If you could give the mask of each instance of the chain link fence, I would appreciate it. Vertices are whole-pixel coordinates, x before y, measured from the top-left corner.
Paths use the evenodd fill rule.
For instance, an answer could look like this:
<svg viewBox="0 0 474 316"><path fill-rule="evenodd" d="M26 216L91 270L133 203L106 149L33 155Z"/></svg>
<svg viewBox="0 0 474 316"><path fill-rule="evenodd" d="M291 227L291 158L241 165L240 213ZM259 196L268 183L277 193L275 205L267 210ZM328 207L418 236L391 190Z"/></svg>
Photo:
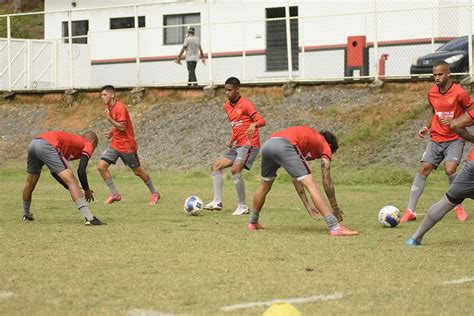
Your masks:
<svg viewBox="0 0 474 316"><path fill-rule="evenodd" d="M235 76L245 83L267 83L401 79L429 76L433 62L440 58L450 62L453 74L472 75L472 5L470 1L442 1L396 2L375 0L370 2L317 2L299 1L239 3L217 0L213 1L185 1L64 10L0 16L0 90L9 91L30 90L95 89L105 84L112 84L119 87L154 86L185 86L189 83L186 61L179 65L175 62L189 27L193 27L207 58L205 64L198 62L195 72L199 86L221 84L230 76ZM456 39L460 43L448 44L449 52L436 52L442 45Z"/></svg>

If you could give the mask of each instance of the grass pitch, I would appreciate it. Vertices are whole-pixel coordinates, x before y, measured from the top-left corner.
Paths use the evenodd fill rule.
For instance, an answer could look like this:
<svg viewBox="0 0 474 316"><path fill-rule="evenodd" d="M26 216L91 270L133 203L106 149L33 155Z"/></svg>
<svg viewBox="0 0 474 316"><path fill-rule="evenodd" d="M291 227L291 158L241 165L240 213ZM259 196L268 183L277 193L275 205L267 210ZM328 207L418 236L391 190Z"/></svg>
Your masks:
<svg viewBox="0 0 474 316"><path fill-rule="evenodd" d="M97 200L91 204L92 213L109 224L101 227L85 227L68 194L45 170L34 194L32 208L37 221L21 223L21 196L25 175L21 168L3 169L0 173L0 197L2 208L0 220L0 315L82 315L86 314L107 315L260 315L269 307L259 306L223 311L224 306L279 299L337 295L338 299L293 304L303 315L378 314L396 315L472 314L474 298L474 269L474 206L471 200L464 203L471 219L459 224L452 212L426 236L422 247L406 247L404 242L416 229L421 221L403 224L393 229L383 228L377 221L378 209L387 204L394 204L402 210L407 202L410 185L399 186L362 184L336 185L337 200L346 212L346 226L360 231L360 236L341 238L329 237L324 223L311 220L295 193L292 185L285 178L277 180L261 215L261 222L267 229L251 233L246 230L247 216L237 217L230 215L237 204L235 190L230 179L224 182L224 212L204 212L198 217L187 216L181 208L188 195L198 195L206 202L212 198L212 179L203 172L176 175L150 174L163 197L158 206L147 206L149 195L146 186L128 170L115 167L112 171L116 184L123 197L121 202L111 205L103 205L108 190L94 170L90 170L89 178ZM418 206L421 219L431 204L439 200L448 187L444 176L432 175ZM249 203L258 182L255 172L245 179ZM467 282L449 285L445 282L465 278Z"/></svg>

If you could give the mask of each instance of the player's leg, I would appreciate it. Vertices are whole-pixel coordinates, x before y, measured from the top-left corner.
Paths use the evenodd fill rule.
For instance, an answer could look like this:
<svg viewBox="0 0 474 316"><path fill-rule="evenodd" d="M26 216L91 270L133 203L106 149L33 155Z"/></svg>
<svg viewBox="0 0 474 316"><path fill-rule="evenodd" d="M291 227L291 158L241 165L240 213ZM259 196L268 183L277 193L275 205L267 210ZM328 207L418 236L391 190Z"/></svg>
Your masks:
<svg viewBox="0 0 474 316"><path fill-rule="evenodd" d="M407 245L413 246L420 245L425 234L438 222L443 218L445 214L454 208L457 204L461 204L465 198L474 198L474 162L469 161L464 167L453 182L445 196L438 202L433 205L429 210L422 223L413 236L407 241Z"/></svg>
<svg viewBox="0 0 474 316"><path fill-rule="evenodd" d="M260 149L252 146L241 146L243 147L236 148L237 152L237 156L231 168L232 177L234 182L239 200L238 206L232 215L243 215L249 213L249 209L246 202L245 187L244 179L242 175L243 168L250 170L257 155Z"/></svg>
<svg viewBox="0 0 474 316"><path fill-rule="evenodd" d="M259 224L259 218L260 212L265 202L267 195L270 191L275 178L270 179L268 178L264 179L262 178L259 186L256 191L254 195L252 208L249 219L248 224L248 230L256 230L263 229L263 226Z"/></svg>
<svg viewBox="0 0 474 316"><path fill-rule="evenodd" d="M160 195L156 189L149 175L141 166L137 152L133 153L126 153L128 154L121 153L119 154L124 163L131 168L134 174L139 177L143 181L150 191L151 197L150 195L150 200L149 204L157 204L160 198Z"/></svg>
<svg viewBox="0 0 474 316"><path fill-rule="evenodd" d="M416 206L420 197L423 193L427 178L433 169L436 169L441 162L444 158L444 150L440 144L435 142L431 141L428 145L421 159L421 164L419 169L412 184L407 208L404 211L400 222L407 222L416 219Z"/></svg>
<svg viewBox="0 0 474 316"><path fill-rule="evenodd" d="M464 147L464 140L453 140L455 141L448 142L447 145L445 162L444 166L445 172L448 178L450 187L457 175L456 171L459 164L462 158L463 151ZM455 206L454 212L456 216L459 221L466 221L468 217L467 213L466 213L462 204L460 204Z"/></svg>
<svg viewBox="0 0 474 316"><path fill-rule="evenodd" d="M40 173L36 174L30 173L27 174L26 182L24 187L22 196L23 198L23 215L22 220L25 221L33 221L34 219L33 215L30 211L32 199L32 194L40 178Z"/></svg>
<svg viewBox="0 0 474 316"><path fill-rule="evenodd" d="M233 163L237 154L232 148L223 155L217 158L213 163L211 167L213 182L213 188L214 196L212 201L204 206L204 209L210 210L214 210L218 211L222 210L222 199L223 181L223 177L222 170L231 166Z"/></svg>
<svg viewBox="0 0 474 316"><path fill-rule="evenodd" d="M197 61L187 61L188 77L188 86L197 84L197 79L195 73L195 69L197 65Z"/></svg>
<svg viewBox="0 0 474 316"><path fill-rule="evenodd" d="M112 176L109 170L110 164L115 164L119 156L118 152L110 147L108 147L101 156L97 166L97 168L102 178L106 184L110 192L109 196L104 203L111 204L117 201L121 201L121 196L116 188L114 183L112 179Z"/></svg>

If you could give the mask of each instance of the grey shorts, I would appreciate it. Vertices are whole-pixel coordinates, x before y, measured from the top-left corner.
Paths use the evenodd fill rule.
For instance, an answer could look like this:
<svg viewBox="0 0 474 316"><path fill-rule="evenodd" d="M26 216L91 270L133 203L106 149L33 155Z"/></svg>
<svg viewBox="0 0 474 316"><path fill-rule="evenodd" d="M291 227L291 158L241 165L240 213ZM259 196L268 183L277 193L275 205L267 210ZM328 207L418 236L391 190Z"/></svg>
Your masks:
<svg viewBox="0 0 474 316"><path fill-rule="evenodd" d="M461 204L465 198L474 198L474 161L468 161L457 175L450 187L446 195L451 202L457 204Z"/></svg>
<svg viewBox="0 0 474 316"><path fill-rule="evenodd" d="M28 148L27 168L27 172L33 174L40 174L42 169L42 165L46 164L50 171L57 174L69 168L67 161L59 151L55 148L47 141L43 139L34 139L30 144Z"/></svg>
<svg viewBox="0 0 474 316"><path fill-rule="evenodd" d="M262 147L261 174L262 179L266 181L271 181L276 177L278 168L282 167L287 171L290 176L299 180L303 177L312 173L307 162L296 147L287 140L283 138L271 138L266 141Z"/></svg>
<svg viewBox="0 0 474 316"><path fill-rule="evenodd" d="M253 146L239 146L241 147L232 148L225 152L222 156L230 160L234 163L236 162L240 162L244 165L245 169L250 170L256 158L256 157L260 150L260 148Z"/></svg>
<svg viewBox="0 0 474 316"><path fill-rule="evenodd" d="M430 163L436 167L438 167L442 160L455 162L459 165L461 161L463 153L464 147L464 140L455 140L451 141L438 143L431 140L421 158L421 162L426 162Z"/></svg>
<svg viewBox="0 0 474 316"><path fill-rule="evenodd" d="M140 164L137 152L131 153L123 153L116 150L109 146L102 154L100 159L103 160L109 164L115 164L119 157L120 157L124 164L128 166L132 169L134 169L140 167Z"/></svg>

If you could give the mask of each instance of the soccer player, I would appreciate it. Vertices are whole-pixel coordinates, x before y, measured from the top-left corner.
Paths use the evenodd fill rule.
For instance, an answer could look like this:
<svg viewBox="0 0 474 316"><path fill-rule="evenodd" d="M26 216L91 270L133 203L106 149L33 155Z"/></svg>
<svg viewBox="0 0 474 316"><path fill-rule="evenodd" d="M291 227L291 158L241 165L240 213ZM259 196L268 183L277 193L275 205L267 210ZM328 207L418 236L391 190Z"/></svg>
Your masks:
<svg viewBox="0 0 474 316"><path fill-rule="evenodd" d="M111 131L104 133L106 137L112 141L101 157L97 167L103 179L110 190L110 194L104 203L111 204L121 200L121 196L114 185L111 174L108 169L111 164L115 164L119 156L124 163L130 167L136 176L140 177L150 190L151 196L149 204L157 204L160 198L160 195L154 186L150 177L140 165L137 150L137 145L135 140L133 126L127 109L124 103L119 100L115 99L115 88L109 84L101 88L101 98L105 106L104 115L106 119L113 127Z"/></svg>
<svg viewBox="0 0 474 316"><path fill-rule="evenodd" d="M439 166L443 159L445 160L444 169L451 185L456 176L456 171L458 166L461 161L464 147L464 140L451 129L449 125L443 125L440 120L442 117L456 118L460 116L472 103L470 98L466 91L456 84L451 81L449 64L444 61L438 61L433 66L433 72L435 84L429 91L428 95L428 99L432 109L432 113L426 126L425 126L418 131L419 138L424 139L429 130L430 140L424 153L421 158L421 165L412 185L408 205L401 218L401 222L405 222L417 219L416 218L415 208L418 201L423 192L427 178L431 171ZM462 205L460 204L455 207L455 212L458 220L463 221L467 220L467 215Z"/></svg>
<svg viewBox="0 0 474 316"><path fill-rule="evenodd" d="M277 170L282 166L292 178L294 186L309 215L315 219L319 219L321 213L328 227L331 236L345 236L358 235L357 231L350 230L339 223L343 220L343 211L338 206L330 170L332 155L338 150L338 142L336 137L328 131L319 131L307 126L296 126L274 133L264 144L262 148L261 173L262 178L259 187L254 195L253 207L248 224L248 230L258 230L264 228L259 222L259 216L267 195L270 191L277 174ZM321 170L323 185L327 198L323 195L314 179L307 161L315 160L321 158ZM308 200L305 190L309 192L314 206Z"/></svg>
<svg viewBox="0 0 474 316"><path fill-rule="evenodd" d="M474 199L474 150L473 148L467 158L467 162L455 178L447 192L441 200L431 206L426 216L413 236L405 243L410 246L419 246L425 234L450 211L458 205L462 203L466 198ZM470 134L465 128L474 124L474 110L470 107L470 111L464 113L456 119L445 118L441 121L449 126L459 135L470 142L474 142L474 135Z"/></svg>
<svg viewBox="0 0 474 316"><path fill-rule="evenodd" d="M98 143L98 137L94 132L88 131L81 136L61 131L49 131L36 136L28 147L27 172L26 184L23 190L23 208L24 214L22 218L23 221L33 221L34 217L30 210L32 199L32 194L39 180L42 168L44 164L48 167L53 176L69 191L72 199L85 219L85 225L100 225L105 224L92 215L87 203L94 199L93 192L89 187L88 183L86 170L88 162L94 151ZM67 161L80 159L79 166L77 171L84 193L80 189L79 184L68 164Z"/></svg>
<svg viewBox="0 0 474 316"><path fill-rule="evenodd" d="M214 197L212 201L204 206L204 209L220 211L222 208L222 203L221 199L223 186L223 177L222 170L226 168L231 167L232 178L236 188L239 201L238 205L232 215L241 215L249 213L249 209L246 203L244 180L242 176L242 172L244 168L250 170L257 155L260 149L259 128L266 125L264 118L260 115L251 101L240 96L240 82L238 78L230 77L225 81L225 91L228 99L224 106L226 112L232 127L232 132L226 143L229 148L229 150L215 160L211 167L213 180Z"/></svg>

